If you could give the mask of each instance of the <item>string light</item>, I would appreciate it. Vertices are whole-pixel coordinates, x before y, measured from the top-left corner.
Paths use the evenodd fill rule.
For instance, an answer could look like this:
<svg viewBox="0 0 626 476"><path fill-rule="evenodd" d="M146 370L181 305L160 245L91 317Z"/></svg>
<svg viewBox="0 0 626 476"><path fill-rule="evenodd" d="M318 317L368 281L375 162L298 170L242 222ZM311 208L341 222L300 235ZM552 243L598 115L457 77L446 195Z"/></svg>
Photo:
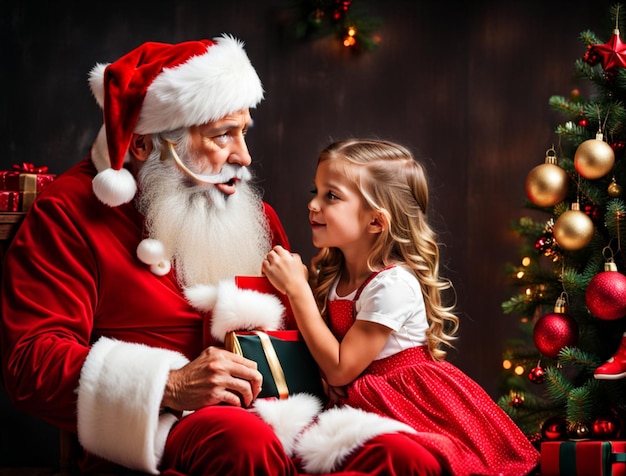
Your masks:
<svg viewBox="0 0 626 476"><path fill-rule="evenodd" d="M299 10L294 18L294 23L291 28L295 36L302 39L316 39L331 35L336 37L337 43L354 52L371 51L375 49L381 41L381 37L374 32L383 24L381 20L368 14L364 8L354 8L356 3L362 3L355 0L330 0L310 2L309 0L294 0L295 5L299 5Z"/></svg>
<svg viewBox="0 0 626 476"><path fill-rule="evenodd" d="M355 27L351 26L347 28L347 34L344 38L343 45L346 47L351 47L355 45L356 43L356 38L357 31Z"/></svg>

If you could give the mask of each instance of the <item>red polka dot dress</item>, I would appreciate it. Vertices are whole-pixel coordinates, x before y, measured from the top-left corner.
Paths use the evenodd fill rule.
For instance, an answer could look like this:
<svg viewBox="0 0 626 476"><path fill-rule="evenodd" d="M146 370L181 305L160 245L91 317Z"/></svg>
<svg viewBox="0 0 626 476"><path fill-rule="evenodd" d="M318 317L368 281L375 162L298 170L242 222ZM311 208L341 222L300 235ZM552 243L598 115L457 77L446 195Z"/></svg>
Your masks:
<svg viewBox="0 0 626 476"><path fill-rule="evenodd" d="M413 427L418 433L412 436L436 456L444 468L454 476L485 475L523 476L531 473L538 463L538 452L510 418L477 383L448 361L433 361L425 345L425 331L428 327L422 295L417 280L409 270L396 266L373 274L356 292L342 298L338 297L334 286L329 296L328 308L331 329L340 341L356 318L379 322L393 329L390 339L379 356L347 389L347 396L340 403L399 420Z"/></svg>

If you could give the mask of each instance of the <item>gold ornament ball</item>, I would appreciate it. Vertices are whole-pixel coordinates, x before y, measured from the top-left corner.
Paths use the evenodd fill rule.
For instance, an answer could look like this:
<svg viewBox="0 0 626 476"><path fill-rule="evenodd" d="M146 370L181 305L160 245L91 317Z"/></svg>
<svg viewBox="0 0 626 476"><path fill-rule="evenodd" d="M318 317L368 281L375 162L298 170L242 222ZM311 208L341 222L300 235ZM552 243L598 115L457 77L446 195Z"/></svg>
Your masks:
<svg viewBox="0 0 626 476"><path fill-rule="evenodd" d="M614 181L612 181L609 185L607 191L609 196L613 198L621 197L622 193L622 187Z"/></svg>
<svg viewBox="0 0 626 476"><path fill-rule="evenodd" d="M568 435L571 439L576 440L588 439L590 435L590 431L588 427L584 423L580 422L575 422L575 423L568 425Z"/></svg>
<svg viewBox="0 0 626 476"><path fill-rule="evenodd" d="M592 180L597 179L606 175L610 172L613 167L615 159L614 151L609 144L602 140L594 139L589 139L580 144L575 153L574 160L574 164L577 171L582 177Z"/></svg>
<svg viewBox="0 0 626 476"><path fill-rule="evenodd" d="M553 206L563 201L567 194L569 186L569 177L565 171L559 166L554 164L544 163L533 168L528 175L525 184L525 188L527 196L532 203L538 206L543 207Z"/></svg>
<svg viewBox="0 0 626 476"><path fill-rule="evenodd" d="M559 246L564 249L570 251L582 249L589 244L593 237L594 233L594 226L592 220L583 212L579 210L568 210L559 216L553 227L553 236Z"/></svg>

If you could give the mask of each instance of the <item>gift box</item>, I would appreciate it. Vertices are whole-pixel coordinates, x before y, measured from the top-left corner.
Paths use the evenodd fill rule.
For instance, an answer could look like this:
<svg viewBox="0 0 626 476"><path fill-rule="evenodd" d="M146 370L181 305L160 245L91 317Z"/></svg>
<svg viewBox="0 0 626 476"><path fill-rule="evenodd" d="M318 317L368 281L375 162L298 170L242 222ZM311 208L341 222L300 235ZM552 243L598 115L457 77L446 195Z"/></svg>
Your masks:
<svg viewBox="0 0 626 476"><path fill-rule="evenodd" d="M258 363L257 368L263 376L263 386L258 398L278 398L283 399L298 393L307 393L325 399L319 368L309 351L298 330L284 330L280 331L234 331L227 334L224 348Z"/></svg>
<svg viewBox="0 0 626 476"><path fill-rule="evenodd" d="M5 212L22 212L22 193L15 191L0 191L0 211Z"/></svg>
<svg viewBox="0 0 626 476"><path fill-rule="evenodd" d="M31 163L24 163L20 165L13 165L13 170L7 171L0 171L0 191L4 191L0 211L20 211L24 212L28 210L41 190L55 179L56 175L47 173L49 167L36 167ZM19 196L6 194L11 192L19 193Z"/></svg>
<svg viewBox="0 0 626 476"><path fill-rule="evenodd" d="M541 447L541 476L626 476L626 441L555 441L553 442L542 442Z"/></svg>

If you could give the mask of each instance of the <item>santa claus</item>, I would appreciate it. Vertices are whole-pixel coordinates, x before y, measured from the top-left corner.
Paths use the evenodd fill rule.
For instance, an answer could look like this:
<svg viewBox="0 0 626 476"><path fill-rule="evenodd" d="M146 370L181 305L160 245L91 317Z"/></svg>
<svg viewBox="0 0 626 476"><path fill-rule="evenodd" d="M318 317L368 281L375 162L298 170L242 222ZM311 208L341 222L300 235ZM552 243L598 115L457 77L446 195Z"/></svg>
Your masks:
<svg viewBox="0 0 626 476"><path fill-rule="evenodd" d="M250 111L263 99L263 87L239 40L227 35L212 40L190 41L177 44L145 43L111 64L99 64L90 72L90 86L103 112L104 124L87 157L57 178L36 199L6 254L2 294L1 349L5 388L15 406L78 436L81 448L78 464L81 473L138 471L154 474L277 475L298 473L302 461L307 471L379 474L437 474L440 465L404 434L397 422L372 423L369 415L357 422L347 413L325 426L317 403L305 404L294 398L281 403L279 412L264 412L254 403L263 382L254 362L224 350L219 340L204 341L202 329L213 314L189 303L184 291L198 285L214 285L233 276L259 274L263 257L273 245L290 246L278 217L253 185L245 136L252 123ZM277 423L278 415L300 415L298 424L287 428ZM324 435L343 432L349 427L342 444ZM314 426L321 430L304 438L304 430Z"/></svg>

